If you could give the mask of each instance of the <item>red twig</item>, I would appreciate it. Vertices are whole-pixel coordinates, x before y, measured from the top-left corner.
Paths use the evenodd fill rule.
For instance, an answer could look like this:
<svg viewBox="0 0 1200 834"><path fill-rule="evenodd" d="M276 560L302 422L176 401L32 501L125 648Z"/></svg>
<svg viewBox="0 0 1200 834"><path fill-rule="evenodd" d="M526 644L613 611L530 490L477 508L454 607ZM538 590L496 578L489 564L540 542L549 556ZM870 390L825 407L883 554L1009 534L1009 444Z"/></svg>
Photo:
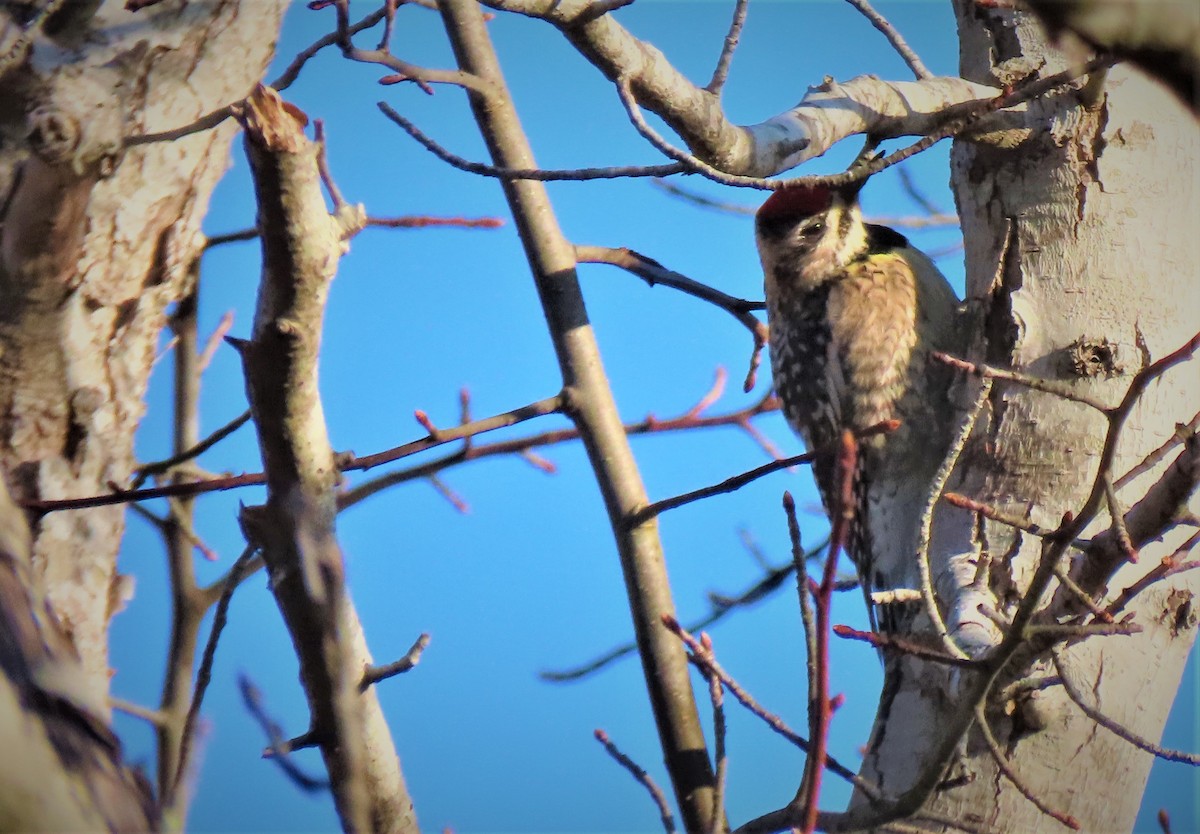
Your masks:
<svg viewBox="0 0 1200 834"><path fill-rule="evenodd" d="M436 440L439 436L439 430L433 423L425 411L418 409L414 411L414 418L428 433L431 438Z"/></svg>
<svg viewBox="0 0 1200 834"><path fill-rule="evenodd" d="M964 667L970 667L974 665L970 659L957 657L887 633L861 631L845 625L838 624L832 626L833 633L839 637L865 642L881 650L892 650L935 662Z"/></svg>
<svg viewBox="0 0 1200 834"><path fill-rule="evenodd" d="M803 813L800 831L809 834L816 829L819 812L819 797L827 752L828 738L833 709L829 694L829 657L832 605L838 556L847 546L855 510L854 493L854 479L858 456L858 444L853 432L845 431L842 435L836 458L836 475L837 493L835 497L830 543L819 585L811 588L815 598L816 632L814 643L816 648L815 679L810 684L809 713L811 748L807 757L800 791L792 802Z"/></svg>
<svg viewBox="0 0 1200 834"><path fill-rule="evenodd" d="M727 373L723 367L717 366L713 385L707 393L685 414L685 418L695 418L700 416L722 396L727 378Z"/></svg>

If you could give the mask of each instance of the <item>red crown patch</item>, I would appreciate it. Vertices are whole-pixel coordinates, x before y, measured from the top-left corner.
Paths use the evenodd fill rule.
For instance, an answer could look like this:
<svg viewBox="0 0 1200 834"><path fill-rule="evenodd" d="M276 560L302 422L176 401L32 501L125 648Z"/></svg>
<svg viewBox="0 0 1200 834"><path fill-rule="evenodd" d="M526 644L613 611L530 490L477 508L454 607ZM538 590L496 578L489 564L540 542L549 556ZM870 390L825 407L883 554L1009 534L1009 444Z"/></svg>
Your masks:
<svg viewBox="0 0 1200 834"><path fill-rule="evenodd" d="M829 209L833 199L833 193L830 188L820 185L813 186L799 185L775 190L759 208L756 215L760 219L775 219L809 217Z"/></svg>

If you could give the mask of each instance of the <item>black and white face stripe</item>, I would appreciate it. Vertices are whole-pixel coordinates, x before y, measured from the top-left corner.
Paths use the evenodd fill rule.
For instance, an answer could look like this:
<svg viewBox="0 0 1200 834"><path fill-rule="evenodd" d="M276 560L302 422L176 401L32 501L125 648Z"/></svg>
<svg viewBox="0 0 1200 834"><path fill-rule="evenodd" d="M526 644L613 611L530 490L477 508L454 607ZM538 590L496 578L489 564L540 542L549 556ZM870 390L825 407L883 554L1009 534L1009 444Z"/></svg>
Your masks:
<svg viewBox="0 0 1200 834"><path fill-rule="evenodd" d="M761 215L756 219L756 235L764 272L780 291L790 290L808 292L836 277L846 265L865 254L868 247L866 230L857 204L836 199L825 211L807 216Z"/></svg>

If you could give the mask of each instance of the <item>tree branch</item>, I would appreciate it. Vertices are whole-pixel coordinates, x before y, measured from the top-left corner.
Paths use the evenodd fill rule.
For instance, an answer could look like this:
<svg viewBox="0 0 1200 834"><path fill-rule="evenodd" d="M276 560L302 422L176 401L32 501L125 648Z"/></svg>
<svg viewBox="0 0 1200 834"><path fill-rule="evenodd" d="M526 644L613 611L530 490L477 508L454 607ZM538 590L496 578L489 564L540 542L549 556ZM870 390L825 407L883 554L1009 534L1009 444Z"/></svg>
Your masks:
<svg viewBox="0 0 1200 834"><path fill-rule="evenodd" d="M711 820L714 778L683 650L660 626L662 616L673 616L674 608L657 530L653 523L630 523L635 510L646 503L645 491L607 381L577 278L573 246L562 236L543 184L526 180L504 180L503 184L533 275L562 372L567 413L579 430L602 493L619 552L645 677L668 772L672 780L686 831L708 830ZM470 103L494 163L505 169L536 169L536 164L511 100L478 6L473 0L443 0L439 4L460 68L488 82L490 93L469 92ZM605 14L587 25L603 25L612 18Z"/></svg>
<svg viewBox="0 0 1200 834"><path fill-rule="evenodd" d="M251 342L236 342L242 356L248 395L262 453L267 487L267 505L242 510L241 523L249 541L259 546L271 576L271 588L292 637L311 714L311 731L319 742L344 830L414 834L418 829L391 738L374 690L358 691L363 669L371 665L361 627L345 588L342 556L334 532L336 467L323 419L316 376L325 301L344 243L345 219L327 214L317 164L318 149L304 136L301 118L270 89L261 87L234 111L246 132L245 144L255 185L262 233L263 273Z"/></svg>

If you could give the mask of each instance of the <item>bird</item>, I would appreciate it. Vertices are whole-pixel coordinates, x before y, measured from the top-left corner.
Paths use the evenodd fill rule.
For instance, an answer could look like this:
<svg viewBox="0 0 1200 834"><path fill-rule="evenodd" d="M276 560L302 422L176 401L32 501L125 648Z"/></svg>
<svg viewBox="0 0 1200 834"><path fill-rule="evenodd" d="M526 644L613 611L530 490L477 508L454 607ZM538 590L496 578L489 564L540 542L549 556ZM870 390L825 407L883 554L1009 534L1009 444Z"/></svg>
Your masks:
<svg viewBox="0 0 1200 834"><path fill-rule="evenodd" d="M934 351L957 352L959 339L956 321L960 304L951 286L930 259L894 229L865 221L859 202L862 180L843 186L796 184L776 189L755 213L755 237L763 270L773 383L787 422L814 455L813 473L827 513L835 512L835 446L843 431L860 432L884 421L900 420L898 429L861 438L854 480L853 516L845 545L862 583L872 629L897 630L897 613L876 610L872 591L917 587L916 552L919 530L929 488L948 448L954 413L948 394L953 372L930 357Z"/></svg>

